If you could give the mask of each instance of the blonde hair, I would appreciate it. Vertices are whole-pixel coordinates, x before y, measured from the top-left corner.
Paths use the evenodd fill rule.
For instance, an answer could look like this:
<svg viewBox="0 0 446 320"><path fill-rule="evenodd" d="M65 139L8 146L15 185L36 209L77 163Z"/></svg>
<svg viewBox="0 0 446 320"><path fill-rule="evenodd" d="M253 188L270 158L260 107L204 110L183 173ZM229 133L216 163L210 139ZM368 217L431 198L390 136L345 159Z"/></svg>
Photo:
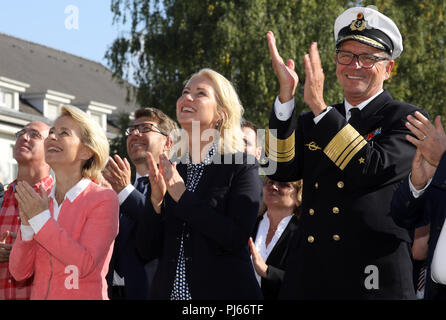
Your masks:
<svg viewBox="0 0 446 320"><path fill-rule="evenodd" d="M76 107L66 106L62 106L60 117L67 116L73 119L79 126L81 130L81 140L82 144L90 149L93 154L91 158L86 161L82 168L82 175L84 178L88 178L98 183L101 181L101 172L107 163L109 156L109 144L104 131L97 122L93 121L89 115Z"/></svg>
<svg viewBox="0 0 446 320"><path fill-rule="evenodd" d="M188 84L194 77L201 76L205 77L212 82L215 93L215 97L217 102L217 111L221 118L221 122L217 129L220 134L218 149L221 154L230 153L243 152L244 150L243 133L241 127L242 116L244 111L238 96L231 82L218 72L208 68L204 68L191 76L187 82Z"/></svg>

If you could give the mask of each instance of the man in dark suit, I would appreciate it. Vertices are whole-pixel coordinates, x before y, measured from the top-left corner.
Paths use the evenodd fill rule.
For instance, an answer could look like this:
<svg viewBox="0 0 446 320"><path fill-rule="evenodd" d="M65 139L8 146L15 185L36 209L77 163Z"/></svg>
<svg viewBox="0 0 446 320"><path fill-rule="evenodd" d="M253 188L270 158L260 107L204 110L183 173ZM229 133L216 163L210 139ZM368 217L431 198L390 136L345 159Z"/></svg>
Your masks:
<svg viewBox="0 0 446 320"><path fill-rule="evenodd" d="M446 262L446 231L444 227L446 212L446 135L443 129L439 115L435 121L435 127L421 113L416 113L414 117L409 115L407 125L415 137L407 135L407 139L418 148L412 164L411 174L402 183L394 195L392 202L392 214L397 224L410 230L420 225L430 224L430 236L428 244L427 267L425 290L425 299L446 299L446 270L444 266Z"/></svg>
<svg viewBox="0 0 446 320"><path fill-rule="evenodd" d="M146 161L146 152L151 152L158 159L160 154L169 151L172 146L172 140L169 136L170 132L177 127L176 123L161 111L153 108L144 108L136 111L134 120L126 131L127 139L127 152L136 169L136 176L133 185L131 181L131 168L126 158L122 159L117 155L110 159L104 172L104 176L118 195L120 203L120 220L119 233L115 241L114 250L110 265L110 270L107 277L109 284L109 298L114 299L140 300L148 299L149 287L156 269L157 261L145 261L138 255L135 245L136 222L139 215L145 214L145 203L150 194L148 179L148 169Z"/></svg>
<svg viewBox="0 0 446 320"><path fill-rule="evenodd" d="M304 58L306 78L304 92L305 101L311 111L299 116L295 114L293 97L298 83L293 60L283 61L277 50L273 33L269 32L267 36L274 70L280 84L280 92L271 115L266 141L266 150L270 160L277 162L277 172L271 177L278 181L290 181L303 179L304 185L300 229L290 256L285 277L279 298L286 299L415 299L413 284L408 231L397 226L389 215L392 194L400 180L408 174L415 149L405 138L405 134L410 132L404 126L405 117L419 108L402 102L395 101L383 87L383 82L390 77L394 62L403 50L401 34L392 20L375 10L368 8L357 7L348 9L337 18L334 26L337 51L335 57L337 78L344 91L344 102L327 107L323 95L324 76L316 42L311 44L309 52Z"/></svg>

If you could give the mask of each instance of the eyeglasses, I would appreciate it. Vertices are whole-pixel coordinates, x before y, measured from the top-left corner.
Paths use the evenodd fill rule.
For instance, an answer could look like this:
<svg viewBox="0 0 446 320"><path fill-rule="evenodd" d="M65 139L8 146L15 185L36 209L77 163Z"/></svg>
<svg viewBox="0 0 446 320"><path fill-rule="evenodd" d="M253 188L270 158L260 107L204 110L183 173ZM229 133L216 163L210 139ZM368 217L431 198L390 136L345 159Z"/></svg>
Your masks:
<svg viewBox="0 0 446 320"><path fill-rule="evenodd" d="M280 189L284 189L291 188L293 187L291 183L287 182L279 182L271 180L267 180L264 186L271 187L274 185L278 188Z"/></svg>
<svg viewBox="0 0 446 320"><path fill-rule="evenodd" d="M336 50L336 60L339 64L344 65L350 65L355 57L361 67L366 69L370 69L374 66L376 62L388 60L390 60L389 58L376 56L371 54L355 54L351 52L347 51L340 50Z"/></svg>
<svg viewBox="0 0 446 320"><path fill-rule="evenodd" d="M30 139L37 140L42 140L43 138L43 137L37 130L31 129L23 129L15 133L15 134L16 139L18 139L24 135L26 134Z"/></svg>
<svg viewBox="0 0 446 320"><path fill-rule="evenodd" d="M154 132L159 133L165 136L169 136L159 128L153 124L149 123L141 123L139 124L133 125L128 127L125 131L125 135L128 136L133 135L131 134L136 134L137 132L142 134L143 133Z"/></svg>

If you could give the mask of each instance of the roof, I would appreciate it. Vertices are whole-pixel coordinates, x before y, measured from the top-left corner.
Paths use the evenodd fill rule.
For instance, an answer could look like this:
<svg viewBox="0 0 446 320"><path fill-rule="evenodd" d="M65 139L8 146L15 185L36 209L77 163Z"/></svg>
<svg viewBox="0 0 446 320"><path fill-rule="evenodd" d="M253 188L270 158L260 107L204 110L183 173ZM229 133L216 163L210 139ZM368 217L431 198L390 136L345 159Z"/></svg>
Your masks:
<svg viewBox="0 0 446 320"><path fill-rule="evenodd" d="M127 89L119 84L117 79L112 78L112 72L100 63L83 58L55 49L0 33L0 50L2 58L0 62L0 75L12 79L31 85L25 92L30 93L41 93L52 90L75 96L70 104L77 105L85 105L91 101L95 101L118 107L114 114L124 112L129 113L139 108L134 99L130 102L126 102Z"/></svg>

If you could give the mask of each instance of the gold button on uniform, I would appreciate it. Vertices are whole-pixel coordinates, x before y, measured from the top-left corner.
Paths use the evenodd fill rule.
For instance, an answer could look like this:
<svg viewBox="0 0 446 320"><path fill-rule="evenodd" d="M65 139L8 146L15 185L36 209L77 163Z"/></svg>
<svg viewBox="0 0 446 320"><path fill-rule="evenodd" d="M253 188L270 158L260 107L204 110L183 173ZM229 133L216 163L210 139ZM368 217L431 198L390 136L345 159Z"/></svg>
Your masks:
<svg viewBox="0 0 446 320"><path fill-rule="evenodd" d="M339 181L338 183L337 181L337 187L341 189L342 188L344 187L344 182L343 181Z"/></svg>
<svg viewBox="0 0 446 320"><path fill-rule="evenodd" d="M314 188L317 189L318 189L318 185L319 186L317 181L314 185Z"/></svg>
<svg viewBox="0 0 446 320"><path fill-rule="evenodd" d="M309 243L313 243L315 239L314 238L314 237L310 235L311 236L308 236L307 240Z"/></svg>
<svg viewBox="0 0 446 320"><path fill-rule="evenodd" d="M333 236L333 240L338 241L340 240L340 236L336 234L334 235Z"/></svg>
<svg viewBox="0 0 446 320"><path fill-rule="evenodd" d="M338 207L333 207L332 211L334 214L338 214L340 211Z"/></svg>
<svg viewBox="0 0 446 320"><path fill-rule="evenodd" d="M309 210L309 214L312 215L314 215L315 212L314 209L310 208Z"/></svg>

